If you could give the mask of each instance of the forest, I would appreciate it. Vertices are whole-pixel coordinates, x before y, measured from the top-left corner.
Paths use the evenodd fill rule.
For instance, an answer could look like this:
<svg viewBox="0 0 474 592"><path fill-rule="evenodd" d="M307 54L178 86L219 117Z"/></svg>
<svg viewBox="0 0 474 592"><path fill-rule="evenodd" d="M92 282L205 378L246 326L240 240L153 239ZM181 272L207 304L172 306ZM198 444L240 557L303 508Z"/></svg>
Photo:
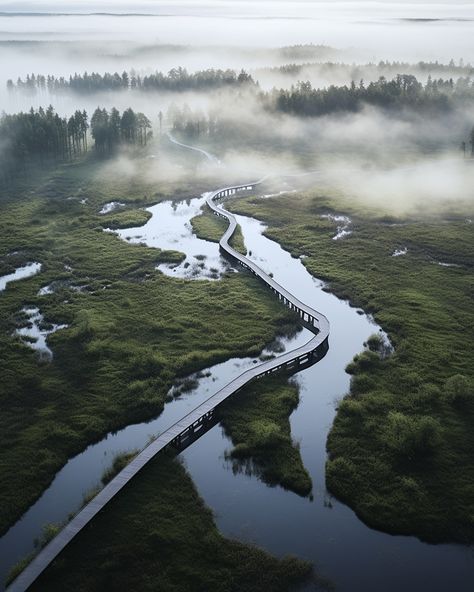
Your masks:
<svg viewBox="0 0 474 592"><path fill-rule="evenodd" d="M140 76L134 71L118 73L93 73L74 74L67 78L50 75L35 74L27 75L25 79L18 78L16 84L10 78L7 82L7 88L11 91L17 91L33 93L48 91L52 94L68 91L84 94L122 90L157 91L172 91L177 92L204 89L208 89L245 85L255 85L252 76L242 69L239 73L230 69L222 70L213 68L190 73L185 68L179 67L170 70L167 74L157 71L151 75Z"/></svg>
<svg viewBox="0 0 474 592"><path fill-rule="evenodd" d="M331 86L324 89L316 89L308 82L301 82L289 89L274 90L261 96L268 109L305 116L319 116L340 111L357 112L367 105L393 110L400 109L411 109L427 114L434 112L442 112L450 109L457 103L461 103L474 97L474 81L469 77L462 77L456 80L450 79L433 80L430 76L425 86L413 75L398 75L391 80L381 76L377 82L372 82L367 85L362 81L357 85L354 81L348 86Z"/></svg>
<svg viewBox="0 0 474 592"><path fill-rule="evenodd" d="M86 112L77 110L69 119L59 116L51 106L45 110L41 107L37 110L31 109L28 113L4 114L0 117L1 156L0 165L0 182L7 182L30 163L35 162L70 160L75 156L87 150L87 143L88 117Z"/></svg>
<svg viewBox="0 0 474 592"><path fill-rule="evenodd" d="M4 114L0 117L1 156L0 165L0 184L7 184L31 164L43 164L47 162L62 162L71 160L87 151L87 134L89 127L94 141L94 147L97 154L112 153L122 144L131 145L145 145L152 134L150 120L142 113L135 113L130 107L121 114L115 107L109 112L105 109L96 108L89 123L87 112L78 110L68 118L59 116L51 105L46 111L41 107L37 110L31 109L28 113Z"/></svg>
<svg viewBox="0 0 474 592"><path fill-rule="evenodd" d="M150 120L142 113L135 113L130 107L121 114L116 108L112 108L110 112L105 109L97 108L93 114L91 120L91 133L95 143L95 147L98 153L113 152L122 144L135 145L144 146L152 135Z"/></svg>
<svg viewBox="0 0 474 592"><path fill-rule="evenodd" d="M422 121L460 109L463 113L467 113L465 108L474 97L474 83L471 78L461 78L456 81L440 79L436 80L429 78L425 86L412 75L398 75L390 81L383 78L366 86L362 80L357 86L354 82L349 86L331 86L326 89L314 89L310 82L302 82L288 90L282 89L259 93L254 95L260 107L270 115L276 116L286 114L302 118L316 118L337 113L358 113L369 105L389 115L416 115ZM224 109L210 109L206 114L201 108L192 109L185 103L183 106L171 105L167 114L167 120L174 132L192 138L224 138L242 134L242 125ZM474 157L474 131L467 115L465 125L459 136L451 136L450 141L453 148L458 148L467 156ZM246 130L247 136L253 123L248 123ZM256 125L257 135L261 135L261 127Z"/></svg>
<svg viewBox="0 0 474 592"><path fill-rule="evenodd" d="M303 117L316 117L338 112L358 112L368 105L387 110L409 110L418 112L425 116L449 110L460 104L470 101L474 98L474 82L470 77L460 78L456 81L440 79L434 81L430 76L425 86L413 75L398 75L390 81L382 77L378 81L365 85L363 81L357 84L338 86L332 85L326 89L314 89L310 82L301 82L289 89L275 89L267 93L261 92L258 96L266 111L287 113ZM192 111L186 104L181 109L174 106L170 110L169 116L174 131L183 132L191 136L212 135L225 124L216 112L205 116L201 110Z"/></svg>
<svg viewBox="0 0 474 592"><path fill-rule="evenodd" d="M368 105L390 112L397 111L416 112L426 117L447 112L474 99L474 82L469 76L456 79L428 79L424 85L414 75L400 74L390 80L381 76L377 82L343 85L317 89L308 82L300 82L289 89L274 89L268 92L260 91L250 75L243 71L238 76L234 71L208 70L189 75L185 69L179 67L167 76L156 74L140 79L140 88L159 88L162 83L170 90L185 89L188 82L200 86L219 84L250 84L251 95L265 111L276 114L282 113L305 117L318 117L339 112L356 113ZM6 182L31 162L60 161L70 160L86 151L89 123L86 111L78 110L68 118L60 117L51 106L46 110L42 108L0 117L3 157L0 166L0 182ZM120 145L144 146L152 135L151 122L146 115L128 108L121 114L115 107L110 110L98 107L91 117L90 128L96 154L101 155L114 153ZM178 106L172 104L168 110L167 121L174 132L182 133L191 138L214 136L218 133L231 133L226 116L214 109L204 112L200 109L192 110L188 105ZM69 81L81 81L92 91L91 83L96 79L98 87L105 82L107 88L116 83L124 88L134 88L137 79L125 72L121 77L117 74L73 76ZM20 87L40 88L63 79L46 78L32 75ZM460 138L459 144L465 155L474 156L474 137L472 133L468 139ZM160 111L160 126L164 116Z"/></svg>
<svg viewBox="0 0 474 592"><path fill-rule="evenodd" d="M329 75L347 71L353 80L362 80L367 73L377 72L379 76L393 76L399 73L432 76L437 75L450 76L454 74L461 76L474 76L474 67L469 63L465 63L462 59L456 64L453 59L448 63L441 63L437 61L420 61L416 63L397 61L382 60L378 62L368 62L364 64L350 64L338 61L318 62L290 63L265 69L268 72L293 76L301 76L301 81L313 70Z"/></svg>

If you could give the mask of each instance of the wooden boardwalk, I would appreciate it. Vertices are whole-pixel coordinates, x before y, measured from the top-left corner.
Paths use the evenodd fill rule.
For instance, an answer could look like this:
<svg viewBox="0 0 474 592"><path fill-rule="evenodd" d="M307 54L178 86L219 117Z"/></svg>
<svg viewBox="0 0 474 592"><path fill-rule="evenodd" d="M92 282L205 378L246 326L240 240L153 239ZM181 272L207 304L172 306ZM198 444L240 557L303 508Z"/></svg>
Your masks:
<svg viewBox="0 0 474 592"><path fill-rule="evenodd" d="M329 322L325 316L303 303L276 282L253 262L233 249L228 242L237 227L236 218L216 202L243 192L253 190L260 182L222 188L208 195L207 202L214 213L227 219L230 225L220 240L220 249L230 258L260 278L278 297L287 306L299 315L303 324L315 334L305 345L258 365L244 372L161 434L147 446L75 516L53 540L46 545L7 589L7 592L24 592L69 543L96 515L143 467L161 451L171 447L175 450L182 451L215 424L215 410L226 399L239 391L250 382L279 371L296 372L316 362L326 354L328 348Z"/></svg>

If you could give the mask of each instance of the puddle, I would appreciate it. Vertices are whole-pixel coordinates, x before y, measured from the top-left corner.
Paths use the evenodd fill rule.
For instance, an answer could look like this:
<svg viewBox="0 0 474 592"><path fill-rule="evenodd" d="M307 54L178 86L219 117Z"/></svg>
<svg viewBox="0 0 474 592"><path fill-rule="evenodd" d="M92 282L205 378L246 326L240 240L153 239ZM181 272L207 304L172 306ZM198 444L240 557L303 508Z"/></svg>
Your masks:
<svg viewBox="0 0 474 592"><path fill-rule="evenodd" d="M125 204L120 202L113 201L113 202L106 203L99 212L100 215L111 213L111 212L120 208L125 207ZM86 203L87 200L81 200L81 203Z"/></svg>
<svg viewBox="0 0 474 592"><path fill-rule="evenodd" d="M28 346L34 350L38 351L41 360L50 361L53 357L53 353L47 344L47 337L52 334L60 330L68 327L68 325L49 324L45 325L43 316L38 307L26 307L21 310L26 316L26 325L15 330L14 334L19 336L24 344Z"/></svg>
<svg viewBox="0 0 474 592"><path fill-rule="evenodd" d="M408 251L408 247L407 249L406 247L401 249L396 249L392 254L391 256L394 257L398 257L407 255Z"/></svg>
<svg viewBox="0 0 474 592"><path fill-rule="evenodd" d="M352 223L351 219L349 217L342 215L337 215L328 214L320 216L321 218L330 220L337 223L337 232L333 239L334 240L339 240L352 234L352 231L348 229Z"/></svg>
<svg viewBox="0 0 474 592"><path fill-rule="evenodd" d="M0 291L5 290L8 283L31 277L35 275L40 272L42 265L41 263L33 262L26 265L22 267L16 269L13 273L0 277Z"/></svg>

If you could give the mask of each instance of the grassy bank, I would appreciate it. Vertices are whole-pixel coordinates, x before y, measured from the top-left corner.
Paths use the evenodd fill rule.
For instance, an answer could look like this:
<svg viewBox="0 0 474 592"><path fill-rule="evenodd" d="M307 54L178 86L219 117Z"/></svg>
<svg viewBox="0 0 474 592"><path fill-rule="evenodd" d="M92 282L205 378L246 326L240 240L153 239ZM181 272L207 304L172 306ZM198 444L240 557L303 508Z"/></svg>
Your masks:
<svg viewBox="0 0 474 592"><path fill-rule="evenodd" d="M206 205L203 210L202 214L193 218L191 221L194 233L200 238L218 243L228 226L228 222L222 218L215 216L207 205ZM244 241L240 226L237 227L229 243L237 251L245 255L247 251L245 247Z"/></svg>
<svg viewBox="0 0 474 592"><path fill-rule="evenodd" d="M87 160L64 166L1 196L0 239L1 273L8 273L29 260L42 263L42 272L31 278L9 284L0 295L0 435L0 471L2 486L0 493L0 532L5 531L40 494L67 459L110 431L160 414L170 386L176 378L235 356L256 355L277 333L293 323L293 318L254 278L241 274L231 274L220 282L188 281L166 277L154 269L159 262L181 260L181 254L128 244L102 229L112 225L128 226L146 218L146 213L137 208L165 199L186 199L210 181L193 179L194 188L183 181L157 183L148 173L149 163L138 161L131 172L125 165ZM38 306L47 323L61 323L69 326L47 338L54 355L52 363L40 363L36 354L14 335L14 330L26 320L20 310L25 306ZM104 204L113 201L125 203L125 210L104 215L98 213ZM40 288L53 284L56 288L53 294L38 295Z"/></svg>
<svg viewBox="0 0 474 592"><path fill-rule="evenodd" d="M266 483L272 486L278 485L304 496L309 495L312 488L311 479L303 464L297 447L292 440L289 417L299 404L299 393L296 384L286 382L281 376L276 378L262 380L249 386L237 396L226 401L218 410L219 419L226 433L232 440L234 448L227 453L235 471L245 470L257 475ZM192 220L193 231L201 238L218 242L227 227L227 221L215 216L206 205L203 213ZM247 254L240 226L236 231L230 242L232 246L241 253Z"/></svg>
<svg viewBox="0 0 474 592"><path fill-rule="evenodd" d="M297 256L305 255L304 263L312 274L327 281L329 289L374 315L376 320L388 333L396 351L388 359L368 350L347 367L353 376L350 395L340 404L328 441L327 485L335 495L349 504L370 525L390 532L413 534L430 541L472 541L474 537L474 440L472 425L474 420L473 349L474 310L472 306L474 249L472 211L463 204L449 204L436 214L392 217L373 207L366 207L347 196L316 191L291 196L262 200L247 198L230 207L263 220L270 226L266 233ZM323 216L328 214L343 214L350 217L352 234L335 242L336 223ZM406 249L406 255L393 257L394 252Z"/></svg>
<svg viewBox="0 0 474 592"><path fill-rule="evenodd" d="M226 433L232 440L234 447L228 454L228 458L233 464L234 470L249 470L271 486L279 485L303 496L309 495L312 488L312 481L302 462L298 447L291 438L290 414L297 408L299 401L299 392L296 384L285 381L283 376L260 380L250 385L243 391L223 404L218 411L218 417Z"/></svg>
<svg viewBox="0 0 474 592"><path fill-rule="evenodd" d="M104 590L159 590L165 592L190 591L255 592L263 590L282 592L293 589L298 585L313 578L311 564L292 558L277 559L256 548L226 539L216 530L211 512L204 505L183 467L174 460L164 455L147 466L134 480L133 487L126 487L95 520L89 527L82 532L38 580L31 590L62 591L72 589L85 592Z"/></svg>

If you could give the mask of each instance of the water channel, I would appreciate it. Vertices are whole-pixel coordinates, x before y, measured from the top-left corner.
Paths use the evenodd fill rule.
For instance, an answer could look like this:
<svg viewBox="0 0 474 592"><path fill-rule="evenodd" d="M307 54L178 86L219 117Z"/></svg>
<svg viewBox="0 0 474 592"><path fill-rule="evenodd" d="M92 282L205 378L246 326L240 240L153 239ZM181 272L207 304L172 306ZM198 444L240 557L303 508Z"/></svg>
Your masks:
<svg viewBox="0 0 474 592"><path fill-rule="evenodd" d="M204 500L214 510L219 528L226 535L255 543L278 555L290 553L314 562L319 572L333 581L340 591L418 590L443 591L449 587L460 592L471 591L474 562L472 550L456 545L429 546L413 537L395 537L372 530L364 525L349 508L333 499L326 492L324 474L326 438L334 417L336 402L348 390L349 377L343 370L353 356L361 350L366 337L380 330L369 317L323 290L323 284L309 274L301 260L293 258L276 243L263 236L264 225L249 217L237 216L250 257L267 272L272 272L275 280L304 302L325 314L331 321L330 350L321 362L295 376L300 388L301 403L291 417L292 437L299 443L303 461L313 480L313 499L305 498L277 487L268 487L254 475L243 473L234 474L232 467L225 459L225 451L232 447L218 425L182 453L184 461ZM33 549L33 539L40 536L42 524L64 521L70 513L77 510L85 493L97 485L104 470L110 465L115 454L143 447L149 438L166 428L256 361L252 358L230 360L198 375L198 387L168 403L163 414L153 421L131 426L112 434L69 461L42 496L0 540L0 574L3 578L14 563ZM180 204L164 202L150 209L153 215L146 225L138 229L119 231L122 239L168 249L170 243L184 252L188 261L205 254L215 263L215 244L190 238L189 220L199 209L204 201L202 197ZM310 339L309 331L304 330L292 339L284 340L284 347L289 350ZM191 279L203 279L209 273L206 265L198 271ZM227 264L220 262L217 269L224 270ZM164 272L181 275L181 270ZM189 240L182 241L185 233Z"/></svg>

